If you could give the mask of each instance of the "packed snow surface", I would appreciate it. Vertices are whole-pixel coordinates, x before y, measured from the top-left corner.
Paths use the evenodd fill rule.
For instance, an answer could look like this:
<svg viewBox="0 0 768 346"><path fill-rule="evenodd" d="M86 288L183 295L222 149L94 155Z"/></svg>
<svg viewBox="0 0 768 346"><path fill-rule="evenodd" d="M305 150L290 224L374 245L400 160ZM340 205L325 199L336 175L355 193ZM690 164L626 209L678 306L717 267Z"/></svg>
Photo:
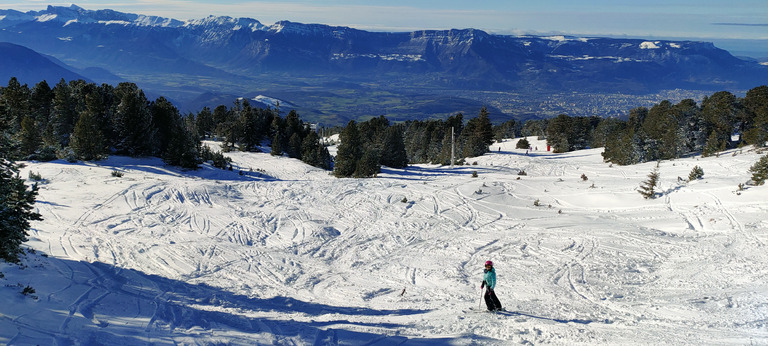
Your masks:
<svg viewBox="0 0 768 346"><path fill-rule="evenodd" d="M46 220L35 222L27 245L36 250L25 257L23 267L1 263L0 343L13 345L254 344L304 345L479 344L768 344L768 186L737 188L750 177L748 169L761 155L748 147L708 158L694 157L659 163L660 197L646 201L636 190L657 163L623 166L603 163L599 148L558 155L544 151L545 144L532 138L533 150L514 149L517 139L492 145L491 152L462 166L413 165L403 170L387 169L372 179L338 179L293 159L261 153L228 153L236 165L232 171L207 167L192 172L162 165L161 160L114 157L96 163L28 162L21 176L31 171L43 176L37 208ZM507 312L482 312L480 284L485 260L494 261L498 276L497 293ZM704 169L704 179L685 183L688 174L696 164Z"/></svg>

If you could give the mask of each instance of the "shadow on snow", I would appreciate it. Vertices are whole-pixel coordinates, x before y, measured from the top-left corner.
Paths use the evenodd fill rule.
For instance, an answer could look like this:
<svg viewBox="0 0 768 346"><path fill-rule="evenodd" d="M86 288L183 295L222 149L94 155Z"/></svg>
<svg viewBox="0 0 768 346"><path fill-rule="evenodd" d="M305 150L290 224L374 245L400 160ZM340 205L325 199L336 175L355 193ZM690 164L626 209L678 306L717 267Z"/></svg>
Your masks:
<svg viewBox="0 0 768 346"><path fill-rule="evenodd" d="M37 289L39 300L33 306L38 313L27 314L4 310L9 308L0 305L0 313L18 317L0 321L0 326L10 323L15 331L10 335L0 332L0 339L8 338L9 344L110 344L185 343L192 339L199 344L222 343L230 344L277 343L301 343L331 345L348 344L451 344L451 338L435 339L410 338L397 335L397 329L406 325L383 322L359 322L355 316L386 316L423 314L431 311L414 309L383 310L363 307L347 307L308 302L290 297L254 298L233 293L223 289L204 284L194 284L106 264L50 258L38 254L26 256L25 262L31 260L40 263L42 281L29 283ZM62 282L61 286L44 284L53 277ZM369 328L375 331L360 331ZM53 292L43 292L47 288Z"/></svg>
<svg viewBox="0 0 768 346"><path fill-rule="evenodd" d="M51 161L50 163L68 166L93 167L99 167L123 173L129 177L131 172L143 172L143 173L195 179L195 178L202 179L226 181L268 181L277 180L276 178L260 172L253 172L240 169L234 165L232 171L229 170L216 168L206 163L201 165L197 170L187 169L183 169L179 167L168 165L158 158L134 158L118 156L111 156L105 160L97 161L88 161L84 162L80 161L72 163L64 160L59 160Z"/></svg>

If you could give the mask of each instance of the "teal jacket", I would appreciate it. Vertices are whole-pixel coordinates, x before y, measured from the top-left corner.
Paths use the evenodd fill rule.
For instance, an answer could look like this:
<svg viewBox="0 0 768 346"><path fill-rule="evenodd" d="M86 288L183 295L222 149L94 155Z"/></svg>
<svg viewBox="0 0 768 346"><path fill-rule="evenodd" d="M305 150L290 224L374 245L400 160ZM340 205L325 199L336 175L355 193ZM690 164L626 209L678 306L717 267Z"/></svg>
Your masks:
<svg viewBox="0 0 768 346"><path fill-rule="evenodd" d="M490 270L484 270L484 281L487 287L493 290L495 289L496 279L496 275L495 271L493 267L492 266Z"/></svg>

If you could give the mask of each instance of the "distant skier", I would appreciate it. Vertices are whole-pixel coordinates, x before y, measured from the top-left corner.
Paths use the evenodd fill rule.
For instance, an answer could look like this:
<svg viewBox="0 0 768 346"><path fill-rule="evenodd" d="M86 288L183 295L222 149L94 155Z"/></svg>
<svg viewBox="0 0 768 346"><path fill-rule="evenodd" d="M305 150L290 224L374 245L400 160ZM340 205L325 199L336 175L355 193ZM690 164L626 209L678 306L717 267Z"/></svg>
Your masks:
<svg viewBox="0 0 768 346"><path fill-rule="evenodd" d="M481 289L486 286L486 292L484 296L488 311L495 311L502 310L502 306L494 291L496 282L496 275L495 271L493 267L493 262L489 260L485 262L484 279L481 285Z"/></svg>

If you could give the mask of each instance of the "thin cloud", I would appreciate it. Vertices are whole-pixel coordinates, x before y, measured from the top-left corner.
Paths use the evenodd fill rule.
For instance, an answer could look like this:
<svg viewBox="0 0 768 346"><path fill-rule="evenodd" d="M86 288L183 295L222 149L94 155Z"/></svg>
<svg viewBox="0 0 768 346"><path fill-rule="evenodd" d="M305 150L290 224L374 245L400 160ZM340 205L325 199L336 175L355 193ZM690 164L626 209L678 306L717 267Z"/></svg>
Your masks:
<svg viewBox="0 0 768 346"><path fill-rule="evenodd" d="M755 27L768 27L768 23L761 24L759 23L712 23L712 25L723 26L736 26Z"/></svg>

